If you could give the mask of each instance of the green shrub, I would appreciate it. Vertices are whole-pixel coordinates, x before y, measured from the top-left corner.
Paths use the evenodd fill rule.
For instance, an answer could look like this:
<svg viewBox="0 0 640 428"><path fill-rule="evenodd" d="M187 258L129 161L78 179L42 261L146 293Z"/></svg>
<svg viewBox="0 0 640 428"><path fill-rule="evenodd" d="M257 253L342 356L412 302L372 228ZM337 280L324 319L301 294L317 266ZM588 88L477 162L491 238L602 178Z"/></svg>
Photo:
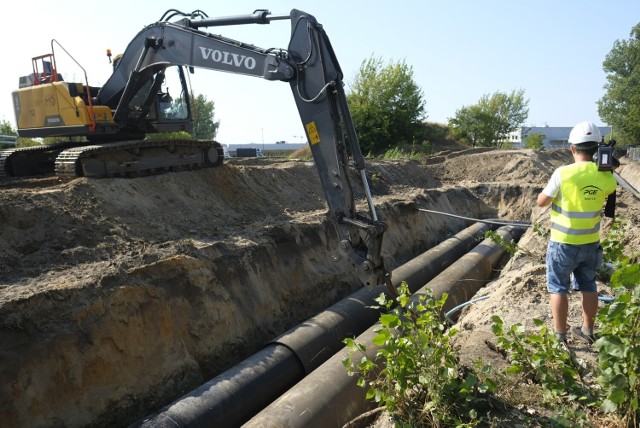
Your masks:
<svg viewBox="0 0 640 428"><path fill-rule="evenodd" d="M421 154L412 150L411 152L407 153L401 149L397 147L389 149L385 152L382 158L385 159L403 159L419 160L423 157Z"/></svg>
<svg viewBox="0 0 640 428"><path fill-rule="evenodd" d="M398 298L389 301L383 294L376 301L389 311L381 315L379 328L373 342L379 348L373 361L366 357L366 347L352 339L344 340L351 353L343 363L351 375L359 375L358 385L368 390L365 396L384 406L401 426L474 426L481 422L476 411L486 403L486 394L495 389L495 384L487 377L490 367L481 367L478 375L461 367L450 341L458 332L454 329L448 329L440 315L447 295L437 300L429 293L411 297L407 286L404 282L398 289ZM354 361L353 354L363 354L359 360Z"/></svg>
<svg viewBox="0 0 640 428"><path fill-rule="evenodd" d="M625 228L624 219L618 218L612 222L610 227L600 244L603 249L603 262L612 264L614 268L618 268L630 258L624 254L625 246L624 238L625 236Z"/></svg>
<svg viewBox="0 0 640 428"><path fill-rule="evenodd" d="M492 320L492 331L498 338L497 344L500 349L507 353L510 364L506 374L521 376L543 386L543 402L549 407L560 410L557 423L571 418L577 425L579 418L584 424L587 414L583 409L588 406L593 406L596 401L592 387L583 377L586 373L584 368L579 365L568 350L545 325L544 321L534 319L534 325L538 328L538 332L526 333L523 324L515 324L506 329L500 317L493 315Z"/></svg>
<svg viewBox="0 0 640 428"><path fill-rule="evenodd" d="M193 139L192 135L185 131L177 131L173 132L151 133L145 135L145 139L150 140L172 140L170 139L179 140L191 140Z"/></svg>
<svg viewBox="0 0 640 428"><path fill-rule="evenodd" d="M35 140L26 138L17 138L17 143L15 147L19 148L22 147L28 147L37 146L41 145L41 143Z"/></svg>
<svg viewBox="0 0 640 428"><path fill-rule="evenodd" d="M603 402L601 408L604 412L615 412L623 418L628 426L638 426L639 418L638 407L640 396L640 383L638 379L640 368L640 264L627 264L614 272L611 278L611 285L617 296L612 304L600 310L598 317L601 326L598 338L594 345L598 351L599 376L598 381L602 387Z"/></svg>

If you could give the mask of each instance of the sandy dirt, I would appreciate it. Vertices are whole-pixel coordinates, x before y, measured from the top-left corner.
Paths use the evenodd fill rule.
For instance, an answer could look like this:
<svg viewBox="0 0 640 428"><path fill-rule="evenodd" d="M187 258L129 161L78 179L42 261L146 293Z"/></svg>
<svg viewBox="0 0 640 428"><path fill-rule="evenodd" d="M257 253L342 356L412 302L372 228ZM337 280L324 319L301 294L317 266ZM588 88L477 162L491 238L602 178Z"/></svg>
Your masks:
<svg viewBox="0 0 640 428"><path fill-rule="evenodd" d="M0 184L0 420L15 422L15 426L120 426L130 424L171 401L253 353L271 339L361 287L349 263L332 261L338 242L312 161L233 160L219 168L132 179L77 179L62 182L55 178L15 179ZM415 209L420 207L477 218L495 218L546 223L549 212L531 207L554 168L571 160L565 151L468 150L460 152L442 152L423 161L370 161L368 172L378 211L389 227L382 245L386 266L391 270L470 224L451 217L425 214ZM491 297L465 309L461 316L459 345L466 358L481 357L498 365L501 357L492 351L489 318L498 313L507 324L535 319L550 320L544 281L544 240L527 231L521 241L533 255L520 255L509 262L498 279L480 292ZM639 204L628 192L619 191L618 212L631 226L626 234L630 248L640 247ZM633 163L620 169L637 186L640 182L638 169ZM579 309L573 296L569 323L578 325ZM583 359L593 355L588 349L581 349ZM362 191L356 186L356 197L362 198Z"/></svg>

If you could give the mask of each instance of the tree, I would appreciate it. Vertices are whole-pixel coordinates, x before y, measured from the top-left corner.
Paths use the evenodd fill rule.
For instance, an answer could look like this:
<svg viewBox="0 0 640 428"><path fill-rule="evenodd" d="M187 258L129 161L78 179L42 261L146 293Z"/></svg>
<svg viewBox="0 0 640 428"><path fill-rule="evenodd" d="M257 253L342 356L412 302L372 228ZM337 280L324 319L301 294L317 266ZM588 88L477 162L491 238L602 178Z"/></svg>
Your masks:
<svg viewBox="0 0 640 428"><path fill-rule="evenodd" d="M350 92L346 95L355 128L357 132L363 152L370 152L376 154L380 154L391 148L406 144L413 144L420 141L422 137L422 120L426 117L425 102L422 91L413 79L413 69L403 61L384 66L380 58L371 57L362 63L359 72L351 86Z"/></svg>
<svg viewBox="0 0 640 428"><path fill-rule="evenodd" d="M2 120L0 123L0 135L11 136L16 136L18 135L17 131L8 120ZM40 145L40 143L32 139L26 138L21 138L19 137L15 139L17 143L14 147L24 147L31 146ZM0 148L7 145L0 142Z"/></svg>
<svg viewBox="0 0 640 428"><path fill-rule="evenodd" d="M220 122L215 120L214 103L213 101L209 101L206 96L199 94L191 99L193 115L193 129L192 134L195 139L210 140L215 138Z"/></svg>
<svg viewBox="0 0 640 428"><path fill-rule="evenodd" d="M542 134L533 133L524 138L525 147L531 149L541 149L544 147L543 142L546 136Z"/></svg>
<svg viewBox="0 0 640 428"><path fill-rule="evenodd" d="M2 120L1 122L0 120L0 135L15 136L17 135L17 133L10 122L6 120Z"/></svg>
<svg viewBox="0 0 640 428"><path fill-rule="evenodd" d="M0 140L0 149L4 149L9 145L13 145L14 138L11 137L17 135L16 131L12 127L10 122L3 119L0 123L0 136L3 136ZM10 138L5 138L4 136L9 137Z"/></svg>
<svg viewBox="0 0 640 428"><path fill-rule="evenodd" d="M500 147L509 133L515 131L524 123L528 116L528 106L529 100L524 98L524 90L514 90L509 94L498 91L491 95L483 95L477 104L470 106L465 106L456 111L455 117L449 119L449 125L454 135L474 147Z"/></svg>
<svg viewBox="0 0 640 428"><path fill-rule="evenodd" d="M603 63L603 68L606 74L607 82L604 86L605 94L598 102L598 111L601 118L613 127L616 139L622 144L632 144L640 142L640 22L631 31L629 40L615 41L612 49Z"/></svg>

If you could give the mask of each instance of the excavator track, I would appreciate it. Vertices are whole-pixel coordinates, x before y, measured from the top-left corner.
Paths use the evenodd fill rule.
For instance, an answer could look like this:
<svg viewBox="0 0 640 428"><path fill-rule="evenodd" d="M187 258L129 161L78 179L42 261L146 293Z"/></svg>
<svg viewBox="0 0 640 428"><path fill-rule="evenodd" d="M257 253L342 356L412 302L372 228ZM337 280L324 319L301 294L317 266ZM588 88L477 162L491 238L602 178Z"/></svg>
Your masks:
<svg viewBox="0 0 640 428"><path fill-rule="evenodd" d="M103 178L114 177L139 177L173 171L178 171L220 166L223 161L223 147L215 141L183 140L153 140L128 141L71 148L60 152L55 161L55 173L60 177L72 178L77 177Z"/></svg>
<svg viewBox="0 0 640 428"><path fill-rule="evenodd" d="M49 175L54 173L56 157L63 151L71 147L75 147L83 143L71 142L60 142L60 143L38 146L25 147L0 150L0 177L25 177L43 175Z"/></svg>
<svg viewBox="0 0 640 428"><path fill-rule="evenodd" d="M164 172L213 167L221 165L223 161L223 147L215 141L181 140L145 140L98 144L71 142L62 142L48 145L0 150L0 177L27 177L56 174L60 177L72 178L80 176L96 178L141 176L152 175Z"/></svg>

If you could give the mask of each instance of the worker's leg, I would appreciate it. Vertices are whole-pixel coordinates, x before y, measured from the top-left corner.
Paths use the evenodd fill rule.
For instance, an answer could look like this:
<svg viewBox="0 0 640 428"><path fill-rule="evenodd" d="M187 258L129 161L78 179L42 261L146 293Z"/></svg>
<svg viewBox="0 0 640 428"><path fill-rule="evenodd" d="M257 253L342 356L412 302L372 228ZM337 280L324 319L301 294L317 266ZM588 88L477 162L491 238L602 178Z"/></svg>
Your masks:
<svg viewBox="0 0 640 428"><path fill-rule="evenodd" d="M598 298L596 282L597 271L602 262L602 249L598 243L581 245L580 252L577 258L580 262L574 271L574 276L582 293L583 323L583 332L590 335L593 333L594 323L598 308Z"/></svg>
<svg viewBox="0 0 640 428"><path fill-rule="evenodd" d="M589 331L592 332L594 328L594 321L597 314L598 306L598 296L597 292L582 292L583 321L583 327Z"/></svg>
<svg viewBox="0 0 640 428"><path fill-rule="evenodd" d="M555 332L560 333L566 333L567 329L568 303L568 299L566 295L555 294L553 292L550 296L550 305L553 319L554 327Z"/></svg>
<svg viewBox="0 0 640 428"><path fill-rule="evenodd" d="M550 241L548 246L546 259L547 275L547 288L550 295L550 303L555 333L565 334L567 330L568 300L567 295L570 284L570 275L573 270L573 256L565 254L567 249L572 250L564 244Z"/></svg>

